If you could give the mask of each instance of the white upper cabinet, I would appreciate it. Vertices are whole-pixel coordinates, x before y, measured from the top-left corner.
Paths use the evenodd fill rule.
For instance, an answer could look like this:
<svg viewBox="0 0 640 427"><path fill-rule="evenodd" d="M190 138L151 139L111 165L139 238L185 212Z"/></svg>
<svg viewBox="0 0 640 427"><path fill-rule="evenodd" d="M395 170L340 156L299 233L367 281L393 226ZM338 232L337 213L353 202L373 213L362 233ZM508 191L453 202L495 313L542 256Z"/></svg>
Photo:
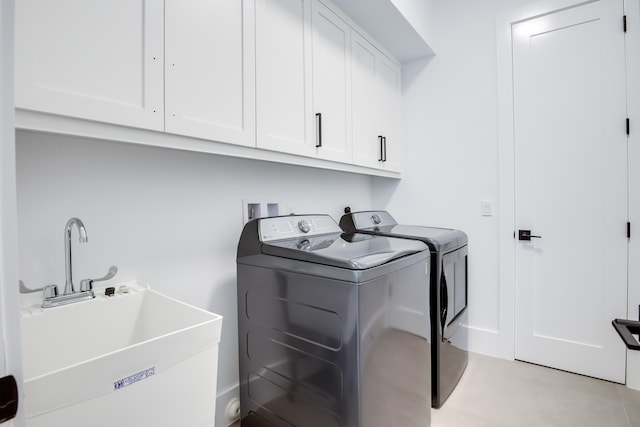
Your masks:
<svg viewBox="0 0 640 427"><path fill-rule="evenodd" d="M401 70L397 64L384 55L380 55L378 65L376 71L379 93L379 98L376 106L380 112L380 120L379 125L384 139L382 168L387 170L399 172L401 171L404 158L404 142L403 109L401 79Z"/></svg>
<svg viewBox="0 0 640 427"><path fill-rule="evenodd" d="M324 159L348 163L352 162L351 129L351 89L350 26L322 3L318 0L314 0L312 20L313 40L312 50L313 110L316 119L315 128L315 145L317 149L317 156Z"/></svg>
<svg viewBox="0 0 640 427"><path fill-rule="evenodd" d="M312 114L310 69L311 71L311 0L257 0L255 5L256 33L256 105L257 147L299 155L314 156L316 151L314 142L314 125Z"/></svg>
<svg viewBox="0 0 640 427"><path fill-rule="evenodd" d="M352 83L353 103L352 109L353 125L353 162L358 165L400 172L404 153L403 149L401 81L401 71L398 65L381 53L376 47L354 30L351 34Z"/></svg>
<svg viewBox="0 0 640 427"><path fill-rule="evenodd" d="M377 102L378 103L376 67L379 60L378 50L354 31L352 37L352 80L353 102L352 114L353 120L353 133L354 163L364 166L377 168L381 165L382 157L382 134L379 125Z"/></svg>
<svg viewBox="0 0 640 427"><path fill-rule="evenodd" d="M348 16L328 0L21 0L16 1L16 127L20 128L213 153L397 177L401 167L402 149L401 67Z"/></svg>
<svg viewBox="0 0 640 427"><path fill-rule="evenodd" d="M165 0L165 53L166 57L165 86L166 117L165 130L172 133L250 146L255 145L255 88L253 0Z"/></svg>
<svg viewBox="0 0 640 427"><path fill-rule="evenodd" d="M16 106L22 109L39 111L142 128L162 130L164 122L163 99L163 0L56 0L21 0L16 2Z"/></svg>

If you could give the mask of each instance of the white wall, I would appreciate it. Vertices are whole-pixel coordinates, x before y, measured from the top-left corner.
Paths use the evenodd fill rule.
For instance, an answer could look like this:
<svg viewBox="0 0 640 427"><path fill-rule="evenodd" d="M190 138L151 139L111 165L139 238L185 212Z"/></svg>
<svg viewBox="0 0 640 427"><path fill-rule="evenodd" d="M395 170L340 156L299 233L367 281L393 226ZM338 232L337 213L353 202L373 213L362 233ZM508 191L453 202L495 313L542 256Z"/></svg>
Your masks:
<svg viewBox="0 0 640 427"><path fill-rule="evenodd" d="M505 304L514 302L500 300L498 253L498 179L497 75L496 16L533 2L529 0L458 0L452 1L438 0L433 3L431 21L433 25L435 57L405 64L403 75L408 152L406 173L400 183L378 178L374 180L373 206L387 208L400 222L459 228L469 235L469 317L471 350L506 358L513 358L513 338L499 315ZM495 214L491 217L481 217L481 200L493 200Z"/></svg>
<svg viewBox="0 0 640 427"><path fill-rule="evenodd" d="M415 29L429 44L432 49L438 49L432 44L436 37L435 30L434 5L437 0L390 0L405 18Z"/></svg>
<svg viewBox="0 0 640 427"><path fill-rule="evenodd" d="M121 269L113 282L137 279L147 282L156 290L224 316L219 362L218 392L222 393L238 385L238 371L235 255L242 224L242 198L264 198L294 204L296 213L328 213L338 220L345 205L371 206L371 179L365 176L271 163L100 141L27 132L17 132L18 235L19 239L20 277L31 288L64 281L63 231L66 221L75 215L85 222L89 243L79 244L73 230L74 281L103 275L113 263Z"/></svg>

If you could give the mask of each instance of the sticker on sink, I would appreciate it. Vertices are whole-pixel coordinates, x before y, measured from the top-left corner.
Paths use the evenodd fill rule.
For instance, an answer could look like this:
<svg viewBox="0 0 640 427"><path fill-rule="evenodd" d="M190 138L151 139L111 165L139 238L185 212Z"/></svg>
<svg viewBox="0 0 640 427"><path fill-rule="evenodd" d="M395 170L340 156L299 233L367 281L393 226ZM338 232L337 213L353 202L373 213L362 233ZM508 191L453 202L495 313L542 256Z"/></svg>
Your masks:
<svg viewBox="0 0 640 427"><path fill-rule="evenodd" d="M139 381L146 379L155 374L155 367L151 367L140 372L119 380L114 382L114 390L117 390L133 384Z"/></svg>

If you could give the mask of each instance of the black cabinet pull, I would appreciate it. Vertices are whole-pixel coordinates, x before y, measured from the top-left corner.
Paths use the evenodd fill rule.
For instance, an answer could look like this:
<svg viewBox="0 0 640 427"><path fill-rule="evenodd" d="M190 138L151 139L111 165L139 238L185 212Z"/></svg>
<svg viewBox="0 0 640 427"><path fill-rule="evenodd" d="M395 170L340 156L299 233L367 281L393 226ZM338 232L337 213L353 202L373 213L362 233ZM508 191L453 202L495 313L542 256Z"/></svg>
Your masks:
<svg viewBox="0 0 640 427"><path fill-rule="evenodd" d="M379 159L377 159L381 162L385 161L384 158L384 137L381 135L378 136L380 145L380 149L379 154L380 152Z"/></svg>
<svg viewBox="0 0 640 427"><path fill-rule="evenodd" d="M316 148L320 148L322 145L322 117L321 113L316 113L316 133L317 131L316 138Z"/></svg>
<svg viewBox="0 0 640 427"><path fill-rule="evenodd" d="M386 162L387 160L387 143L386 136L383 136L383 160L381 161Z"/></svg>

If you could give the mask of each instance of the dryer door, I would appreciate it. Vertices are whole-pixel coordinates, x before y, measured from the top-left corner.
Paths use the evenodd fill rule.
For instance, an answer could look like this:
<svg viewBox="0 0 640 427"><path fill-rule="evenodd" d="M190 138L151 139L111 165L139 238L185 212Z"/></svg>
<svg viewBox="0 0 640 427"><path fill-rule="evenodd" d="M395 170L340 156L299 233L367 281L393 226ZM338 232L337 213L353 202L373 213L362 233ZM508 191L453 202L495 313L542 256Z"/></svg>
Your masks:
<svg viewBox="0 0 640 427"><path fill-rule="evenodd" d="M467 308L468 285L467 274L467 266L468 248L465 246L457 250L446 254L442 258L442 272L440 278L440 323L442 330L442 338L448 340L455 334L462 324L462 314Z"/></svg>

